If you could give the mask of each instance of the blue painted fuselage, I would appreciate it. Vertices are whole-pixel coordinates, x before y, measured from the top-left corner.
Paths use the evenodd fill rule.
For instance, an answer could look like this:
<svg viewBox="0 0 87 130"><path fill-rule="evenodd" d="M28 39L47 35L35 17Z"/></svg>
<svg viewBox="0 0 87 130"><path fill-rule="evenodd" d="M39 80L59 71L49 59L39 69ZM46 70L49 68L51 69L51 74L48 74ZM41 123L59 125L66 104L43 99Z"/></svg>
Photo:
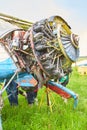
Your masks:
<svg viewBox="0 0 87 130"><path fill-rule="evenodd" d="M3 80L11 77L17 69L17 68L12 59L10 57L4 60L5 61L0 61L0 81L2 81Z"/></svg>
<svg viewBox="0 0 87 130"><path fill-rule="evenodd" d="M9 58L5 59L5 60L0 62L0 82L3 82L5 78L6 79L10 79L14 74L17 70L17 68L14 62L11 58L10 56ZM18 73L17 76L15 76L14 80L19 84L20 84L21 87L25 87L23 86L28 87L33 87L37 85L37 82L34 77L30 74L26 72L22 72L22 71Z"/></svg>

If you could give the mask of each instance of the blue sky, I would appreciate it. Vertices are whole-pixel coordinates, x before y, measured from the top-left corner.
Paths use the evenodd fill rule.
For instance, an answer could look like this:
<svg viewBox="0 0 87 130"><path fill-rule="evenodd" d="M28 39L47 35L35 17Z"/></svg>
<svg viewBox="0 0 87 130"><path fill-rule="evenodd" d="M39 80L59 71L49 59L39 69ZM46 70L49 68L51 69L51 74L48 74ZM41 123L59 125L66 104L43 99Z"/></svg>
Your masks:
<svg viewBox="0 0 87 130"><path fill-rule="evenodd" d="M87 55L87 0L3 0L1 1L0 2L0 12L3 13L10 15L27 20L32 21L32 22L37 21L41 19L49 17L53 15L59 15L65 19L71 27L73 32L79 35L80 39L80 55Z"/></svg>

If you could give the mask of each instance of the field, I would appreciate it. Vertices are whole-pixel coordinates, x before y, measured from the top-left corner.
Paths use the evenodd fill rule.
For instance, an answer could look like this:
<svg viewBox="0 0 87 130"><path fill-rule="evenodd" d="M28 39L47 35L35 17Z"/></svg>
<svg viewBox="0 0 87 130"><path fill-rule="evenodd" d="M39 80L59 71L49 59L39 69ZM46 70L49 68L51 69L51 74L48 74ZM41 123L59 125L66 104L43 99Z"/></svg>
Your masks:
<svg viewBox="0 0 87 130"><path fill-rule="evenodd" d="M68 85L66 86L75 92L79 95L79 100L78 105L76 109L73 109L73 104L74 100L73 99L69 99L67 104L65 104L63 100L59 95L52 93L52 94L55 99L55 103L53 106L53 112L50 112L50 110L48 106L47 108L46 101L46 96L44 96L44 99L41 107L39 109L39 105L34 104L33 106L29 106L27 103L26 99L20 95L19 96L19 106L17 107L11 107L7 99L4 102L4 106L2 112L2 118L3 130L87 130L87 76L80 76L77 71L78 70L74 69L70 77L70 81ZM38 99L40 103L42 96L42 95L46 95L44 89L46 88L44 88L40 90L38 94ZM7 94L3 95L6 96L6 95Z"/></svg>

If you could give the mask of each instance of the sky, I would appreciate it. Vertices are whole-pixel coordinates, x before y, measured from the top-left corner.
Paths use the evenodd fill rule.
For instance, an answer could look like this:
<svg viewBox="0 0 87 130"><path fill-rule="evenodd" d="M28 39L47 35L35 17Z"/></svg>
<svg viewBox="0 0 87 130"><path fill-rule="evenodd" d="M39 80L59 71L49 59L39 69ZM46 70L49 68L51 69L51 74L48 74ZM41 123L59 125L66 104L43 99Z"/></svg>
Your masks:
<svg viewBox="0 0 87 130"><path fill-rule="evenodd" d="M71 26L72 32L79 35L80 56L87 56L87 0L0 0L0 13L2 13L17 17L22 19L27 20L31 22L35 22L44 18L47 18L54 15L58 15L60 16Z"/></svg>

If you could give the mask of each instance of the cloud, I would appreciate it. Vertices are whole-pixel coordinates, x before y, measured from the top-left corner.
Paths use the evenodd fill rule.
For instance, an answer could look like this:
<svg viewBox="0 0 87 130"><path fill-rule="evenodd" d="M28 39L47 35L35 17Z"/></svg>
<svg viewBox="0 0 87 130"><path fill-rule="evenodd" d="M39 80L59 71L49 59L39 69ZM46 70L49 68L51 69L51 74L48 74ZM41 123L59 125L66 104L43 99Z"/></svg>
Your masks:
<svg viewBox="0 0 87 130"><path fill-rule="evenodd" d="M87 56L87 31L83 30L85 31L80 32L80 55L83 56Z"/></svg>
<svg viewBox="0 0 87 130"><path fill-rule="evenodd" d="M60 5L57 5L55 1L53 0L35 0L37 1L33 0L32 1L30 0L23 0L25 1L21 0L23 1L19 0L18 1L16 0L15 1L9 0L10 1L6 0L8 1L2 0L4 1L0 2L0 11L14 16L24 19L32 21L36 21L50 16L53 15L57 15L66 16L68 12L60 7ZM2 6L3 4L3 8Z"/></svg>

